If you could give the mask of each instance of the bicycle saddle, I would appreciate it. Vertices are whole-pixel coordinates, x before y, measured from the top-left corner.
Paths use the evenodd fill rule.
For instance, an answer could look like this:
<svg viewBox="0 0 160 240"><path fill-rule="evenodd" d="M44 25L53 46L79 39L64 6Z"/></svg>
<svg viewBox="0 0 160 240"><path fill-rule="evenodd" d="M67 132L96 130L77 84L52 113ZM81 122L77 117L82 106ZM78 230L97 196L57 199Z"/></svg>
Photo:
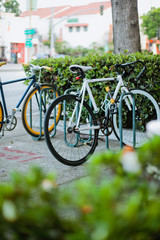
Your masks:
<svg viewBox="0 0 160 240"><path fill-rule="evenodd" d="M84 72L85 72L92 69L92 67L91 66L87 66L75 65L71 65L69 68L71 72L75 73Z"/></svg>

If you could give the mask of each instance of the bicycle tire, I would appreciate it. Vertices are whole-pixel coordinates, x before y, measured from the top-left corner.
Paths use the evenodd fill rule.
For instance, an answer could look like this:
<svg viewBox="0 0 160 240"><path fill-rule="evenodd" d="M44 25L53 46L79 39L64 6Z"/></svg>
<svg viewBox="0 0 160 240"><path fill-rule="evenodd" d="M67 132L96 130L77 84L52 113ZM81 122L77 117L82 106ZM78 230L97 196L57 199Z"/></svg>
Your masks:
<svg viewBox="0 0 160 240"><path fill-rule="evenodd" d="M53 85L47 84L42 84L40 88L35 87L31 90L27 96L23 105L22 112L22 119L23 125L25 129L31 136L35 137L42 136L44 135L43 124L44 116L46 112L48 107L55 98L55 96L58 97L58 93L56 89ZM42 125L42 131L40 131L40 92L41 92L42 112L42 119L41 117ZM61 112L61 106L59 106L59 110L57 113L57 121L59 120ZM54 129L54 124L52 123L51 127L50 125L49 132L53 127Z"/></svg>
<svg viewBox="0 0 160 240"><path fill-rule="evenodd" d="M0 102L0 131L1 131L3 124L4 115L3 114L3 109L1 101Z"/></svg>
<svg viewBox="0 0 160 240"><path fill-rule="evenodd" d="M146 131L146 125L149 121L153 120L160 119L160 109L157 102L156 101L149 93L143 90L136 89L129 91L134 94L135 98L135 123L136 127L135 132L136 139L135 143L135 147L139 147L148 140L147 134ZM123 98L122 103L122 141L124 145L134 146L133 145L133 137L132 118L132 111L127 111L127 107ZM119 124L118 114L114 114L113 117L113 121L114 131L117 138L120 139ZM124 120L125 117L127 121Z"/></svg>
<svg viewBox="0 0 160 240"><path fill-rule="evenodd" d="M94 151L97 145L98 137L98 130L80 130L76 132L75 129L78 114L78 110L81 100L80 98L74 95L63 95L54 100L48 109L45 118L44 123L44 127L45 139L48 147L50 151L55 158L62 163L66 165L73 166L77 166L82 164L87 161L89 157ZM86 126L86 119L90 119L90 124L97 125L96 118L92 110L88 104L84 101L82 108L81 117L85 114L85 118L81 118L79 126ZM57 112L57 107L60 103L62 107L62 112L60 121L55 126L52 132L49 132L48 129L50 119L54 118L54 114ZM76 105L77 116L74 116L74 121L73 119L72 124L68 128L69 121L73 112ZM89 120L87 120L87 124L89 124Z"/></svg>

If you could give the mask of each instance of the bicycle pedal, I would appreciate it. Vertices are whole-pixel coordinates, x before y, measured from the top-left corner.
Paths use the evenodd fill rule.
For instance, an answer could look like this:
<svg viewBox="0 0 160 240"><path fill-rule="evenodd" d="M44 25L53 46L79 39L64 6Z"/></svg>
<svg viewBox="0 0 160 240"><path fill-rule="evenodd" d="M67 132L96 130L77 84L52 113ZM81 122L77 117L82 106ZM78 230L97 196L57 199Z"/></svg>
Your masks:
<svg viewBox="0 0 160 240"><path fill-rule="evenodd" d="M114 103L110 105L110 113L112 114L116 114L118 112L117 107L117 103Z"/></svg>

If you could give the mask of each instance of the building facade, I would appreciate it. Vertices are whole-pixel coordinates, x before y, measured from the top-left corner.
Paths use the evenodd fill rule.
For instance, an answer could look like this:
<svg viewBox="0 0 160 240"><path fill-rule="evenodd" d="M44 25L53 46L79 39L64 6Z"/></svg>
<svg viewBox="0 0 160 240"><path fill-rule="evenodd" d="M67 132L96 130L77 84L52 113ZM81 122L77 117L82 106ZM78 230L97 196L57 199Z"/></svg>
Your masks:
<svg viewBox="0 0 160 240"><path fill-rule="evenodd" d="M1 60L6 59L9 61L13 62L17 62L22 63L25 61L25 40L23 32L24 27L25 19L21 19L21 21L20 22L20 18L14 16L14 14L10 13L1 13L0 24L0 58Z"/></svg>
<svg viewBox="0 0 160 240"><path fill-rule="evenodd" d="M68 6L63 6L51 8L45 8L30 12L28 11L22 13L18 18L13 15L15 14L1 13L0 25L1 29L0 36L0 57L6 57L8 62L15 62L19 63L26 62L30 59L37 54L50 54L50 48L44 45L43 42L49 40L49 36L52 32L54 40L58 38L58 41L64 41L68 43L70 47L74 47L81 46L87 48L91 48L93 43L95 43L99 46L106 46L107 50L107 42L112 40L112 28L111 5L110 1L105 1L107 2L103 2L103 9L101 9L102 16L100 13L101 3L93 3L83 6L78 6L74 7ZM32 34L28 34L30 29L34 31ZM50 30L52 25L52 31Z"/></svg>
<svg viewBox="0 0 160 240"><path fill-rule="evenodd" d="M63 41L67 42L70 47L76 47L80 46L86 48L91 48L95 45L104 47L104 48L107 53L109 43L113 41L112 36L112 24L111 1L106 1L101 3L97 2L81 6L63 6L48 8L41 8L34 11L27 11L22 13L19 17L15 17L14 14L8 13L1 13L0 20L0 60L6 58L8 62L21 63L27 62L36 55L48 54L52 55L54 52L54 45L49 47L43 44L47 41L52 34L53 40ZM147 42L146 37L141 32L141 43L142 49L147 49ZM157 48L153 47L154 52L157 53Z"/></svg>

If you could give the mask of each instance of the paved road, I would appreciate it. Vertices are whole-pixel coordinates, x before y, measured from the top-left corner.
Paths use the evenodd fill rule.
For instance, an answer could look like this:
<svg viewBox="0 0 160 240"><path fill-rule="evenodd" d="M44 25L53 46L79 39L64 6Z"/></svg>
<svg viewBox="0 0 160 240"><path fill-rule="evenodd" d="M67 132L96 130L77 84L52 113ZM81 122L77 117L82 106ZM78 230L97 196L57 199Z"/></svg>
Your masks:
<svg viewBox="0 0 160 240"><path fill-rule="evenodd" d="M13 170L17 170L23 173L27 172L32 165L37 165L43 168L47 172L52 172L50 171L56 172L57 176L57 182L60 184L66 183L86 175L87 173L86 168L86 164L76 167L72 167L64 165L56 160L49 151L44 138L38 141L32 139L31 135L28 135L23 127L21 119L21 115L19 112L17 115L18 122L17 126L13 131L9 132L5 131L5 135L0 139L0 181L4 182L9 180L9 175ZM100 140L98 146L97 151L105 151L106 149L105 145L105 141ZM110 143L111 148L115 149L119 149L119 144L116 140L111 140Z"/></svg>
<svg viewBox="0 0 160 240"><path fill-rule="evenodd" d="M28 87L23 83L25 82L16 82L18 83L6 84L8 85L3 85L3 88L6 100L7 108L10 115L11 113L11 109L16 106L25 90ZM11 80L25 78L26 76L24 71L23 70L21 65L12 64L8 64L3 66L0 68L0 77L3 83L4 82L11 81ZM1 96L0 98L1 100Z"/></svg>

